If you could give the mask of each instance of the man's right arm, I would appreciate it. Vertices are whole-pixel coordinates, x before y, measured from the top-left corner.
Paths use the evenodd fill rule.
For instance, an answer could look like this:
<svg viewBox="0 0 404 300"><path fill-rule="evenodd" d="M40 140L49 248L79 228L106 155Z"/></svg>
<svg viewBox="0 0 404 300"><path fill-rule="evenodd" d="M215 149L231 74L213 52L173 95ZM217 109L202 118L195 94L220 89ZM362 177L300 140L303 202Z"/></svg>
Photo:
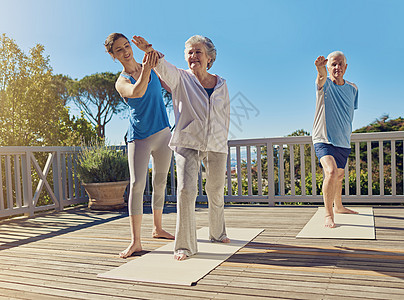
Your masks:
<svg viewBox="0 0 404 300"><path fill-rule="evenodd" d="M323 57L325 56L320 56L316 59L315 63L316 69L317 67L317 72L318 72L316 80L317 88L320 89L324 86L325 83L327 78L327 74L326 65L328 60Z"/></svg>

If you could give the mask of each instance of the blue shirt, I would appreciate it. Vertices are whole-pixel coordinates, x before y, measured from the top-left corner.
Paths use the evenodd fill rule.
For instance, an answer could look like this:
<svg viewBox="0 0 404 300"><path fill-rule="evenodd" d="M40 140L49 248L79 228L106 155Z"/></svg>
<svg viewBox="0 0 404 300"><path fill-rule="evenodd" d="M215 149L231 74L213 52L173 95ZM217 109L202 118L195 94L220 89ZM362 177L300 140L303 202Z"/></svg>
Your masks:
<svg viewBox="0 0 404 300"><path fill-rule="evenodd" d="M356 85L347 81L342 85L337 85L328 77L324 85L321 89L317 89L316 109L312 135L313 143L327 143L339 147L350 148L350 138L352 131L352 123L354 114L354 110L358 108L358 89Z"/></svg>
<svg viewBox="0 0 404 300"><path fill-rule="evenodd" d="M128 131L128 143L136 139L144 139L162 130L167 127L170 127L165 106L163 101L162 92L160 81L156 73L152 70L150 75L150 79L145 94L140 98L127 98L127 103L130 108L130 113L129 117L130 125ZM122 76L130 80L132 84L136 83L136 79L125 73L121 73Z"/></svg>

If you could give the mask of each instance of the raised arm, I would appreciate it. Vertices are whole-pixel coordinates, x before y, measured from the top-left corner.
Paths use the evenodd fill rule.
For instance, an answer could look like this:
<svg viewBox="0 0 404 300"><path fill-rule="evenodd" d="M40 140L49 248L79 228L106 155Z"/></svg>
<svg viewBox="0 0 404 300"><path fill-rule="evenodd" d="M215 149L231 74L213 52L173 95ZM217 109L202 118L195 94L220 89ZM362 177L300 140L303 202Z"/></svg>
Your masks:
<svg viewBox="0 0 404 300"><path fill-rule="evenodd" d="M181 75L179 69L174 66L166 61L163 54L153 49L152 44L149 43L142 37L134 35L132 38L132 41L138 48L146 53L156 53L158 57L158 61L155 69L159 76L171 91L174 90L178 83ZM163 87L167 89L165 85Z"/></svg>
<svg viewBox="0 0 404 300"><path fill-rule="evenodd" d="M154 51L154 50L151 43L150 45L143 37L134 35L132 38L132 41L138 48L146 53L148 53Z"/></svg>
<svg viewBox="0 0 404 300"><path fill-rule="evenodd" d="M129 79L122 77L119 78L116 83L116 88L120 95L124 98L141 98L145 93L147 89L148 84L151 70L153 68L157 65L158 59L158 54L154 52L149 53L145 53L142 64L142 69L138 79L135 84L132 84Z"/></svg>
<svg viewBox="0 0 404 300"><path fill-rule="evenodd" d="M317 75L316 82L318 89L321 89L324 85L326 81L327 77L327 73L326 66L328 60L323 56L319 56L315 61L315 65L317 69L318 74Z"/></svg>

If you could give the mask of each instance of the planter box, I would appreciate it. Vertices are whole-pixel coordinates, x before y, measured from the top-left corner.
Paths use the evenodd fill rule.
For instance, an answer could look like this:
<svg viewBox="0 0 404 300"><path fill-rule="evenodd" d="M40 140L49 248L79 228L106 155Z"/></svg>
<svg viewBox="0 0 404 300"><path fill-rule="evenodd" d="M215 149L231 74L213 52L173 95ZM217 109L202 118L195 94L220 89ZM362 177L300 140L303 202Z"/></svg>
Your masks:
<svg viewBox="0 0 404 300"><path fill-rule="evenodd" d="M123 195L127 185L128 185L129 181L121 181L119 182L95 183L84 183L82 184L86 191L89 197L88 207L92 209L103 210L110 210L123 208L125 206L124 199Z"/></svg>

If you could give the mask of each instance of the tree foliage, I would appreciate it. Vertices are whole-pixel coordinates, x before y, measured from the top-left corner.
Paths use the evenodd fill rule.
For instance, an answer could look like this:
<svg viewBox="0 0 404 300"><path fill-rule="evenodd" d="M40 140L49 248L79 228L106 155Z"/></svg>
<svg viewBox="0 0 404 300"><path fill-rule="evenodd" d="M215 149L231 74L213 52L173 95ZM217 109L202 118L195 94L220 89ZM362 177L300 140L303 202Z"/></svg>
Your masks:
<svg viewBox="0 0 404 300"><path fill-rule="evenodd" d="M113 115L122 112L126 107L124 102L115 88L115 83L120 73L103 72L105 73L98 73L86 76L80 80L76 80L72 83L70 88L71 98L75 104L84 114L87 118L96 128L98 137L101 138L105 138L105 125L112 120Z"/></svg>
<svg viewBox="0 0 404 300"><path fill-rule="evenodd" d="M355 133L376 132L398 131L404 131L404 118L400 117L396 119L389 119L389 115L387 114L385 115L380 116L382 117L376 119L375 121L368 125L358 129L353 132Z"/></svg>
<svg viewBox="0 0 404 300"><path fill-rule="evenodd" d="M44 55L44 46L37 44L26 55L12 39L3 34L0 38L0 145L8 146L61 145L72 143L81 144L81 132L73 132L73 127L83 127L86 134L94 136L88 124L84 124L85 120L81 118L74 118L70 119L67 108L65 106L67 94L64 85L67 77L62 75L54 76L49 61L49 57Z"/></svg>

